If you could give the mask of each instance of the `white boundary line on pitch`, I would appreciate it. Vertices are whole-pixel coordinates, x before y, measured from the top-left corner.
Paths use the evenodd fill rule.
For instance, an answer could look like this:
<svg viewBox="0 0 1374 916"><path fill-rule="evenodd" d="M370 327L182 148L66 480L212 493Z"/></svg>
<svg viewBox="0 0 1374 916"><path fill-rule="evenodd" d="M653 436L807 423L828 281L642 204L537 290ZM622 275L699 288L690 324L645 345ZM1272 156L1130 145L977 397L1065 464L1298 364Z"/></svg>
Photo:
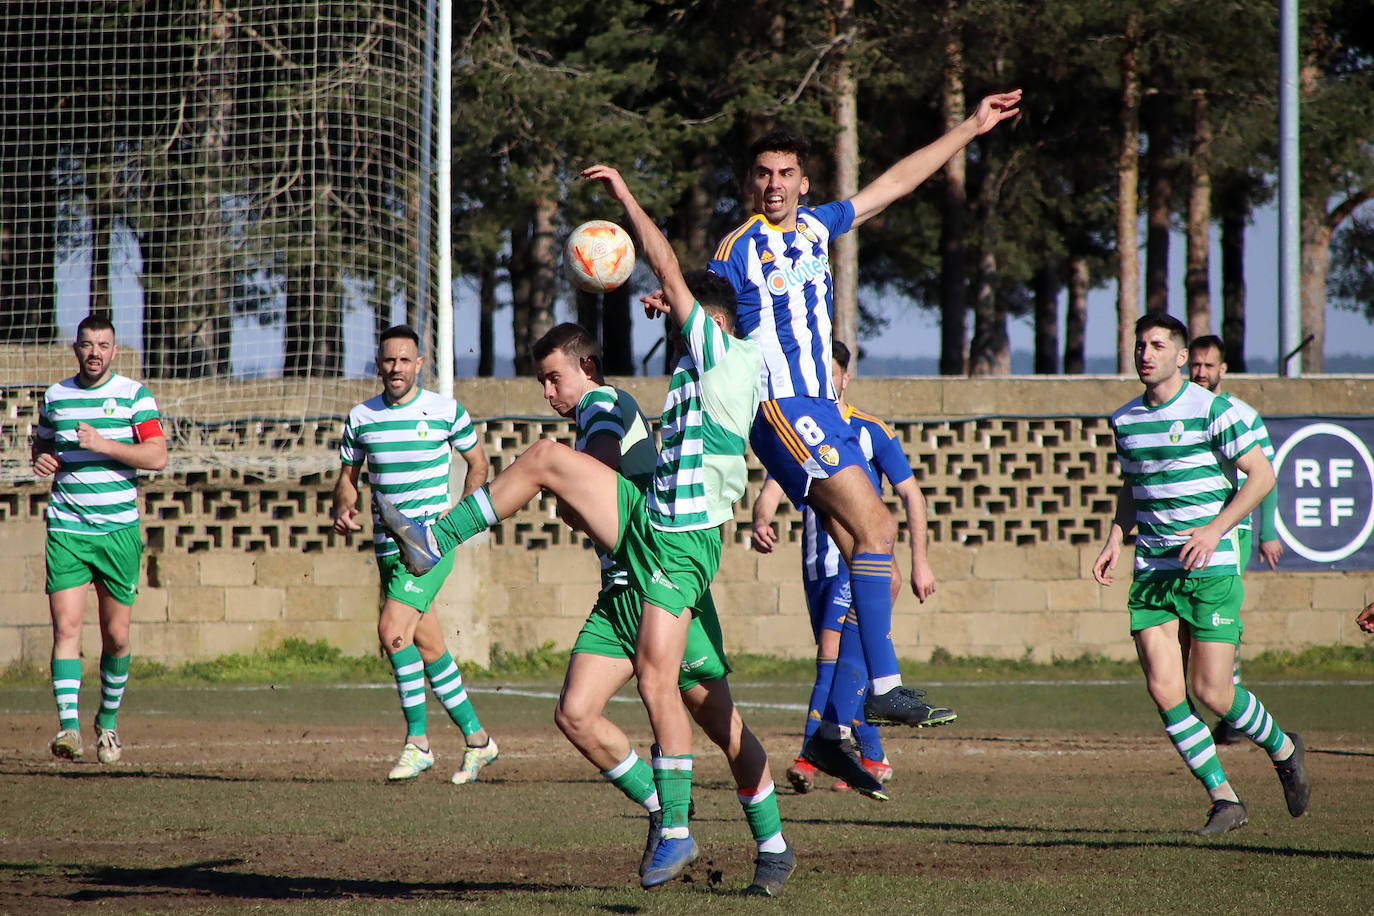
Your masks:
<svg viewBox="0 0 1374 916"><path fill-rule="evenodd" d="M956 688L1036 686L1052 687L1137 686L1142 682L1140 678L1115 678L1111 679L1024 679L961 681L925 681L915 682L918 687ZM167 688L188 690L243 691L285 690L307 688L347 690L396 690L395 683L329 684L240 685L186 685ZM1277 687L1374 687L1374 679L1318 680L1279 680L1253 679L1245 682L1259 685ZM557 692L530 692L525 688L517 686L487 687L464 683L470 693L493 695L503 693L541 698L560 696ZM800 682L756 682L734 681L732 687L759 688L805 688L811 685Z"/></svg>

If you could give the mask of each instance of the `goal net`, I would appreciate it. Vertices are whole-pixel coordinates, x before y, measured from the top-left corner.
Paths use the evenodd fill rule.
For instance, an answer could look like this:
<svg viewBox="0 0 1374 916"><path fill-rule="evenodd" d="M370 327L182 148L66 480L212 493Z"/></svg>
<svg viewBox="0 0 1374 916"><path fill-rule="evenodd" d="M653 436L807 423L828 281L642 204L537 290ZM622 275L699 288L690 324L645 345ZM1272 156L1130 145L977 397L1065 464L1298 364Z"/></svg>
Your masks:
<svg viewBox="0 0 1374 916"><path fill-rule="evenodd" d="M110 314L121 350L114 369L145 382L157 398L180 463L242 461L280 467L285 452L325 435L319 425L375 390L375 383L340 383L370 377L377 329L407 321L432 340L434 203L431 191L433 47L426 0L267 2L176 0L143 3L46 1L6 5L0 35L0 377L6 463L22 450L43 388L75 371L70 345L79 320L92 311Z"/></svg>

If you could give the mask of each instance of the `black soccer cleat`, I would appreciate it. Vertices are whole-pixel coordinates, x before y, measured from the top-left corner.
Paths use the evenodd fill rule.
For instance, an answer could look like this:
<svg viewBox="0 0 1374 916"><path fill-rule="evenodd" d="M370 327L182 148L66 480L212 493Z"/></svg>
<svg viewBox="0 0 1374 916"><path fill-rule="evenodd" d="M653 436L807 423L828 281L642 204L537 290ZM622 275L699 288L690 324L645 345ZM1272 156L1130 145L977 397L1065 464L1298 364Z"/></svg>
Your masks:
<svg viewBox="0 0 1374 916"><path fill-rule="evenodd" d="M772 853L760 852L755 860L755 870L752 882L745 890L745 895L775 897L779 895L793 870L795 865L794 853L790 846L780 853Z"/></svg>
<svg viewBox="0 0 1374 916"><path fill-rule="evenodd" d="M847 783L854 790L870 798L885 802L889 798L880 782L862 766L859 756L852 743L847 739L836 739L824 738L817 732L804 744L802 757L818 769Z"/></svg>
<svg viewBox="0 0 1374 916"><path fill-rule="evenodd" d="M950 708L931 706L924 701L925 693L921 690L900 686L877 696L870 690L864 702L864 716L869 723L876 726L906 725L916 727L931 727L946 724L955 720L958 715Z"/></svg>
<svg viewBox="0 0 1374 916"><path fill-rule="evenodd" d="M1305 770L1304 747L1300 735L1296 733L1287 733L1294 745L1294 751L1286 761L1273 763L1282 785L1286 803L1291 816L1298 817L1305 812L1310 798L1311 786Z"/></svg>
<svg viewBox="0 0 1374 916"><path fill-rule="evenodd" d="M1236 801L1217 800L1210 806L1206 823L1196 831L1197 835L1204 836L1218 836L1243 826L1247 820L1247 811L1243 803Z"/></svg>
<svg viewBox="0 0 1374 916"><path fill-rule="evenodd" d="M645 847L639 868L639 874L641 878L650 866L661 838L662 822L662 809L649 813L649 824L647 838Z"/></svg>

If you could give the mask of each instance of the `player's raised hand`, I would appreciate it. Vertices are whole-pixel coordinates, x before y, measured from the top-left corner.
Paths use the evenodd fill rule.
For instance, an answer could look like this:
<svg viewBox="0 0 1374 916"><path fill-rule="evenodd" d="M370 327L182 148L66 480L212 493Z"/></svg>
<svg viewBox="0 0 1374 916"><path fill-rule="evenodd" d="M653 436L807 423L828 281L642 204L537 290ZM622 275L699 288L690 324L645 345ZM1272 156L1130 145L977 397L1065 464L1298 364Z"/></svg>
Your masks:
<svg viewBox="0 0 1374 916"><path fill-rule="evenodd" d="M584 170L581 175L584 179L602 181L605 185L607 190L619 201L623 201L630 193L620 173L614 168L601 164L596 164Z"/></svg>
<svg viewBox="0 0 1374 916"><path fill-rule="evenodd" d="M670 308L663 290L658 288L655 292L641 298L645 311L646 317L653 318L670 313Z"/></svg>
<svg viewBox="0 0 1374 916"><path fill-rule="evenodd" d="M1022 94L1022 89L1015 89L1007 92L991 94L981 100L973 117L978 136L984 134L1003 121L1019 114L1019 105Z"/></svg>

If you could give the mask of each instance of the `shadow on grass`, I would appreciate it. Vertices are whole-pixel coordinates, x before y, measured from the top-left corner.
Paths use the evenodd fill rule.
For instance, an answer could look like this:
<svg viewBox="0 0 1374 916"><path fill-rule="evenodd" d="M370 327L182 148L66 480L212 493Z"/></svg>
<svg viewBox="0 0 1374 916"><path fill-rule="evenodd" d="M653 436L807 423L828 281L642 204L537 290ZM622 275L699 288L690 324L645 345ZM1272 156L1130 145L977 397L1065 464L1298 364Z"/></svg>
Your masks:
<svg viewBox="0 0 1374 916"><path fill-rule="evenodd" d="M259 775L231 776L222 774L178 771L160 771L144 769L118 769L102 766L75 764L72 768L57 770L30 768L0 767L0 776L14 776L68 780L117 780L130 779L199 782L264 784L269 783L309 783L314 784L348 782L334 777L266 777Z"/></svg>
<svg viewBox="0 0 1374 916"><path fill-rule="evenodd" d="M966 845L981 847L1038 848L1078 848L1108 850L1146 848L1173 848L1177 849L1249 853L1294 858L1374 862L1374 852L1340 849L1308 849L1285 846L1250 845L1235 843L1220 843L1200 839L1193 841L1178 839L1143 842L1122 840L1118 841L1071 839L1013 842L1001 842L977 839L961 841Z"/></svg>
<svg viewBox="0 0 1374 916"><path fill-rule="evenodd" d="M159 868L134 868L114 866L50 865L61 870L68 881L87 887L54 897L75 902L87 902L180 892L198 900L210 897L239 900L329 900L355 898L404 899L453 899L476 895L507 892L558 893L579 890L575 885L534 882L489 881L415 882L392 880L258 874L223 870L243 864L243 859L220 859ZM0 872L28 869L17 863L0 863Z"/></svg>

